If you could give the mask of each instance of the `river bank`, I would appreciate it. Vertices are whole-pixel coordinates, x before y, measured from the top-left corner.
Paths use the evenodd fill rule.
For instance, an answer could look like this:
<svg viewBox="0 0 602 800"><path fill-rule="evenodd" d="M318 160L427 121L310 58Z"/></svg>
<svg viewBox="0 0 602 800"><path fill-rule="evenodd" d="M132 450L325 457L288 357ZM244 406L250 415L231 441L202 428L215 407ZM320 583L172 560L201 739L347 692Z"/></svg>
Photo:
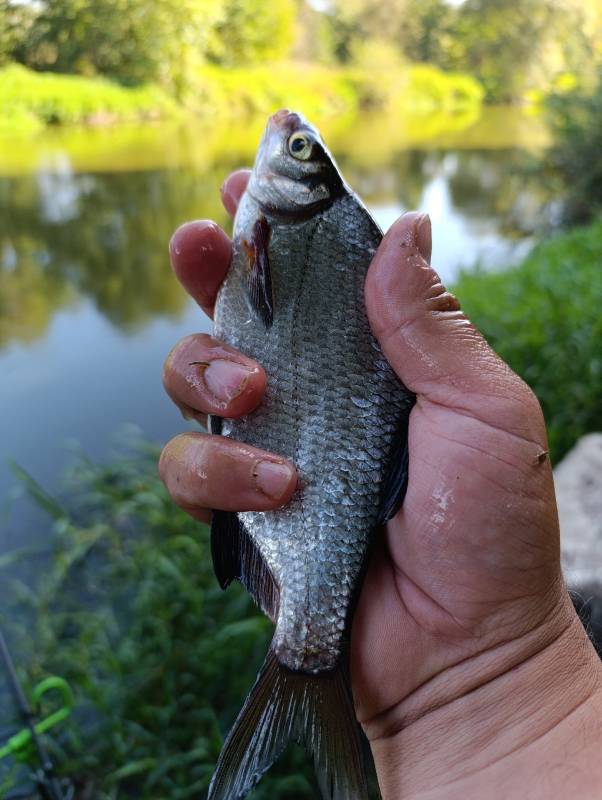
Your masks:
<svg viewBox="0 0 602 800"><path fill-rule="evenodd" d="M176 119L191 116L207 123L215 124L226 120L241 121L285 105L300 109L313 119L347 118L369 108L423 116L438 112L453 114L479 109L484 93L477 81L467 75L444 72L430 65L407 65L396 68L395 72L324 66L302 62L288 61L276 64L230 69L207 66L198 69L184 92L178 98L153 83L129 88L104 78L36 71L14 63L0 69L0 133L26 135L48 126L81 124L95 126L159 119Z"/></svg>

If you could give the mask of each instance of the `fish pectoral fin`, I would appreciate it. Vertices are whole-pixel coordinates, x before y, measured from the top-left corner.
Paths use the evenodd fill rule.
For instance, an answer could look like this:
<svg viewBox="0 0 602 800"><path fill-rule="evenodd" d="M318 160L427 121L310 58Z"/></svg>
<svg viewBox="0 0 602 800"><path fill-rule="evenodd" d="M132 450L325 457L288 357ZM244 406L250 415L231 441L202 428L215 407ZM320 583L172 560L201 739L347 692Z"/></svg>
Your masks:
<svg viewBox="0 0 602 800"><path fill-rule="evenodd" d="M262 216L254 223L251 240L247 245L247 250L249 261L249 270L247 278L247 293L250 305L268 329L272 324L274 311L271 270L268 250L271 230L266 218Z"/></svg>
<svg viewBox="0 0 602 800"><path fill-rule="evenodd" d="M279 590L271 572L266 564L257 547L234 512L214 511L212 515L211 528L211 549L215 574L222 589L226 589L233 580L239 580L247 590L261 610L274 622L278 614L279 600Z"/></svg>
<svg viewBox="0 0 602 800"><path fill-rule="evenodd" d="M274 650L270 649L263 666L226 740L209 789L208 800L242 800L292 740L301 743L313 757L317 777L323 800L369 800L359 729L346 674L340 667L324 675L311 675L292 672L278 662Z"/></svg>
<svg viewBox="0 0 602 800"><path fill-rule="evenodd" d="M376 525L382 525L394 516L399 510L402 504L407 490L409 462L408 439L409 409L407 413L402 414L398 430L391 449L388 466L388 470L385 481ZM412 406L415 401L414 395L408 395L408 401Z"/></svg>

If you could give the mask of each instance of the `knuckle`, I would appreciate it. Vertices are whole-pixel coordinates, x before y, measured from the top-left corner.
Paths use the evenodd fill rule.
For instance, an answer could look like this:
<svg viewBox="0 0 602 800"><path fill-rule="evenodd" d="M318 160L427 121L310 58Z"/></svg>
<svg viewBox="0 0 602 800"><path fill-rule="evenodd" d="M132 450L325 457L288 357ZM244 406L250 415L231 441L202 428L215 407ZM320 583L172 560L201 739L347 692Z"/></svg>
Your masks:
<svg viewBox="0 0 602 800"><path fill-rule="evenodd" d="M190 341L192 343L199 346L199 348L207 349L211 349L220 343L215 338L207 333L196 333L198 334L193 334L189 337L187 337Z"/></svg>

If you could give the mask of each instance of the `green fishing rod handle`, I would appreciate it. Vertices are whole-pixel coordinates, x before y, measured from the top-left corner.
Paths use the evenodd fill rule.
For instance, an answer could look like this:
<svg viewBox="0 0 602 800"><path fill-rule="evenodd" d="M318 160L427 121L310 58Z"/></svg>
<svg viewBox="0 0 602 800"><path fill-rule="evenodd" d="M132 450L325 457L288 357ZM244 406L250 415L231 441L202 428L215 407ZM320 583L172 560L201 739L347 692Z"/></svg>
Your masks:
<svg viewBox="0 0 602 800"><path fill-rule="evenodd" d="M45 732L68 717L72 710L74 703L73 693L68 683L62 678L55 676L49 676L37 684L32 691L32 700L34 705L38 706L43 695L51 691L57 691L61 695L62 701L62 705L55 711L34 726L36 733L40 734Z"/></svg>
<svg viewBox="0 0 602 800"><path fill-rule="evenodd" d="M23 729L8 739L7 743L0 750L0 760L14 754L19 759L19 754L24 752L32 738L30 730Z"/></svg>
<svg viewBox="0 0 602 800"><path fill-rule="evenodd" d="M66 719L71 713L74 703L73 693L69 685L64 679L57 676L49 676L37 684L32 691L32 704L37 708L43 696L48 692L57 691L61 697L62 705L55 711L34 725L35 734L42 734ZM26 751L32 739L32 732L26 728L14 734L0 750L0 760L10 755L14 756L17 760L26 761L28 756Z"/></svg>

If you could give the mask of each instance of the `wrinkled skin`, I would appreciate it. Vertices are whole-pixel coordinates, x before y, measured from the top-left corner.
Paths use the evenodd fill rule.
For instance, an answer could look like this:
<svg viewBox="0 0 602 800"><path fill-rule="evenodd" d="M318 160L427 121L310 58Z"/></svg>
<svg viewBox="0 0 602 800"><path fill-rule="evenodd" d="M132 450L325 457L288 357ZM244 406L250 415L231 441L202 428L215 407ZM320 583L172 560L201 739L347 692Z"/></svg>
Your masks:
<svg viewBox="0 0 602 800"><path fill-rule="evenodd" d="M382 788L391 785L384 762L391 759L390 745L399 731L544 650L576 624L560 573L558 523L543 415L532 391L499 359L467 319L430 264L430 222L417 214L406 214L391 227L374 258L367 277L365 294L370 323L387 359L405 385L418 396L409 420L410 480L403 508L387 525L366 576L352 628L352 684L358 717L371 741ZM295 489L294 468L280 457L202 433L180 435L164 448L159 471L176 502L197 518L207 520L210 508L245 510L274 508L287 502ZM163 382L178 406L202 422L207 412L235 418L260 404L266 378L261 366L204 335L192 335L176 346L166 362ZM170 248L173 267L180 281L209 315L228 265L231 250L227 236L211 222L186 223L175 233ZM243 385L230 386L231 399L218 400L208 386L192 376L190 361L210 361L216 357L245 367ZM233 215L249 175L243 170L231 176L222 190L225 207ZM253 465L266 460L282 467L281 481L259 486Z"/></svg>

